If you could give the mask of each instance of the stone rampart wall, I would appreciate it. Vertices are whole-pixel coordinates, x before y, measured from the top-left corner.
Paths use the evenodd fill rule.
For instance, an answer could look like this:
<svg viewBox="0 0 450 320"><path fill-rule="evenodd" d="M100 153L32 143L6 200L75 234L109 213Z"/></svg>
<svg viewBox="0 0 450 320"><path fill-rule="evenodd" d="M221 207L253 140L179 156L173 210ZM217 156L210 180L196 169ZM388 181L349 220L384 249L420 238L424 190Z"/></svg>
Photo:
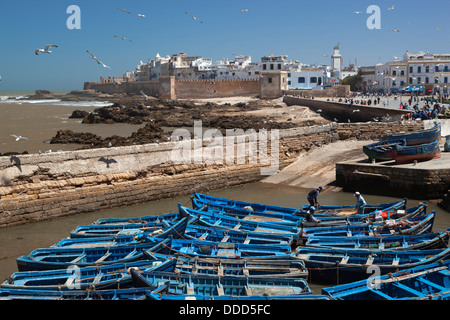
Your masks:
<svg viewBox="0 0 450 320"><path fill-rule="evenodd" d="M395 132L411 129L411 124L350 124L340 125L333 123L328 125L303 128L297 128L270 132L267 141L267 153L274 161L265 163L260 156L252 162L251 153L242 155L236 150L251 145L248 141L235 138L233 147L237 156L230 162L216 156L217 144L210 140L192 140L182 141L189 146L184 149L177 149L180 145L176 142L122 147L23 155L10 157L0 157L0 227L76 214L183 195L187 195L195 191L201 192L259 181L263 178L262 169L281 169L294 162L301 153L341 139L371 139L373 132L391 131ZM185 157L183 163L180 157L174 156L174 149L181 155L181 151L188 150L191 156L200 153L201 155L210 154L213 161L209 164L204 161L195 161L195 157ZM273 132L278 133L279 140L270 139ZM278 144L271 143L278 140Z"/></svg>

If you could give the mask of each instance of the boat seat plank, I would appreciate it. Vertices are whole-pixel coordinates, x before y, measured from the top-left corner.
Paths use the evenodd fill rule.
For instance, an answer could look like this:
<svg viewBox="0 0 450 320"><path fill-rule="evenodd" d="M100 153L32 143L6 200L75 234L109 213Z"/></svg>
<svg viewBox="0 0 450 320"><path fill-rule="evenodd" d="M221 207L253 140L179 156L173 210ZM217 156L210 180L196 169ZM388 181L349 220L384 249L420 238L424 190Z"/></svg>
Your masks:
<svg viewBox="0 0 450 320"><path fill-rule="evenodd" d="M186 284L186 293L189 295L193 295L194 293L194 288L188 284Z"/></svg>
<svg viewBox="0 0 450 320"><path fill-rule="evenodd" d="M340 262L340 264L347 264L348 260L349 260L349 256L344 256Z"/></svg>
<svg viewBox="0 0 450 320"><path fill-rule="evenodd" d="M83 254L79 256L71 261L70 263L74 264L77 263L86 257L86 254Z"/></svg>
<svg viewBox="0 0 450 320"><path fill-rule="evenodd" d="M107 259L107 258L111 256L111 254L112 253L108 252L96 261L94 262L96 263L100 263Z"/></svg>
<svg viewBox="0 0 450 320"><path fill-rule="evenodd" d="M365 264L368 265L372 265L375 258L371 256L369 256Z"/></svg>
<svg viewBox="0 0 450 320"><path fill-rule="evenodd" d="M222 285L220 284L219 283L216 287L217 291L217 293L219 296L224 295L224 290Z"/></svg>
<svg viewBox="0 0 450 320"><path fill-rule="evenodd" d="M100 274L96 274L98 275L94 278L93 283L99 283L103 276L103 275L102 273L98 273Z"/></svg>

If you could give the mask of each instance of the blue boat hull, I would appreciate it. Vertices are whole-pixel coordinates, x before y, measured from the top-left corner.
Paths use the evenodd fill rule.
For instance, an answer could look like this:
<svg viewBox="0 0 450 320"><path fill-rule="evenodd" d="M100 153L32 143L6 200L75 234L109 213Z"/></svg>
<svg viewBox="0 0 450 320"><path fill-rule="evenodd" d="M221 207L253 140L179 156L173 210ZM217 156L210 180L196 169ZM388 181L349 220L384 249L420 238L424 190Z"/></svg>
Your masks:
<svg viewBox="0 0 450 320"><path fill-rule="evenodd" d="M450 248L429 250L407 250L403 251L381 250L341 249L332 248L328 249L318 248L297 248L297 256L303 260L309 272L310 277L309 280L322 283L337 284L341 284L366 279L375 271L382 275L404 269L412 268L450 258Z"/></svg>
<svg viewBox="0 0 450 320"><path fill-rule="evenodd" d="M370 282L366 280L354 282L338 286L323 288L322 293L334 299L341 300L450 300L450 259L442 262L438 262L400 271L387 275L372 278Z"/></svg>
<svg viewBox="0 0 450 320"><path fill-rule="evenodd" d="M411 132L404 133L392 134L387 137L387 140L392 143L399 141L404 140L406 141L406 145L409 146L424 144L430 143L441 138L441 123L437 123L433 128L422 130Z"/></svg>

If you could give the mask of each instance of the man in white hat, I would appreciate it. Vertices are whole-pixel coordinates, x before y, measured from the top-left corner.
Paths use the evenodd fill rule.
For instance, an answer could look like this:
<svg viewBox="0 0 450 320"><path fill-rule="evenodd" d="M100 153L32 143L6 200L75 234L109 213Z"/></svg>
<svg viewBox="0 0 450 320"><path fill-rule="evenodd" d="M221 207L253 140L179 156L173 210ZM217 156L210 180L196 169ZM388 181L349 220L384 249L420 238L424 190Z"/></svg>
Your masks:
<svg viewBox="0 0 450 320"><path fill-rule="evenodd" d="M359 192L355 192L355 194L354 194L357 199L356 205L357 213L358 214L363 214L364 210L364 208L366 205L367 204L365 200L361 195Z"/></svg>
<svg viewBox="0 0 450 320"><path fill-rule="evenodd" d="M310 206L306 213L306 218L307 222L321 223L321 220L316 218L314 215L314 213L316 209L314 206Z"/></svg>

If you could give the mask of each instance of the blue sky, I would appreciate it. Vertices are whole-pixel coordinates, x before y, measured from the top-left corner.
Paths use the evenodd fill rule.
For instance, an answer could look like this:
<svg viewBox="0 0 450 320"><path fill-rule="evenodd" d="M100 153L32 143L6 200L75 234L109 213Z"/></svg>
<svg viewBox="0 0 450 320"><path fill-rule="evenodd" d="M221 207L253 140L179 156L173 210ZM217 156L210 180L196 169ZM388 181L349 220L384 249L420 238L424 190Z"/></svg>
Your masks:
<svg viewBox="0 0 450 320"><path fill-rule="evenodd" d="M402 55L407 50L411 52L422 50L437 53L450 53L450 23L448 17L450 2L446 0L421 1L417 0L324 0L320 1L288 0L269 1L265 0L178 0L164 1L142 0L89 0L1 0L0 5L0 38L2 42L0 53L0 91L45 89L52 90L68 90L81 89L84 81L97 81L100 76L120 75L135 68L139 61L147 61L158 53L163 56L181 52L211 58L215 61L224 58L232 59L234 54L251 55L253 61L259 61L263 55L288 55L289 59L299 60L305 63L331 63L323 55L331 55L333 47L339 42L344 59L344 66L357 61L359 65L373 65ZM78 5L81 10L81 30L69 30L65 24L70 15L66 13L68 5ZM381 30L369 30L365 24L370 15L365 12L370 5L378 5L381 10ZM49 43L58 45L51 55L35 55L34 50ZM113 70L105 69L91 60L85 50L90 50ZM202 20L203 24L196 22L186 15L185 10ZM134 42L118 40L113 35L123 35ZM132 14L122 13L118 8L128 9ZM138 13L146 15L144 19L137 18ZM386 9L395 4L395 11ZM249 9L244 14L241 9ZM353 14L360 10L363 14Z"/></svg>

